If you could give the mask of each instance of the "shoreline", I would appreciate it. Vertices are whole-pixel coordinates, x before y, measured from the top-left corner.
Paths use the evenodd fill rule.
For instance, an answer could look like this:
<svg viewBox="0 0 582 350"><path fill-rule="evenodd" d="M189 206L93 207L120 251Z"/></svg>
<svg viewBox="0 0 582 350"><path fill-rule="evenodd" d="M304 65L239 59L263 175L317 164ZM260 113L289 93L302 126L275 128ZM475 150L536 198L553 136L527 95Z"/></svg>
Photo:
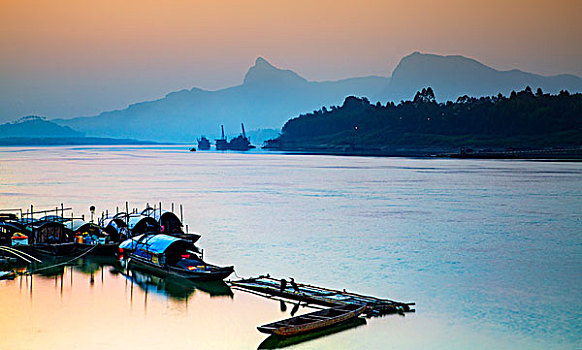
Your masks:
<svg viewBox="0 0 582 350"><path fill-rule="evenodd" d="M377 149L371 150L341 150L330 148L303 148L265 149L263 150L280 152L284 154L326 155L345 156L380 157L401 157L418 158L481 159L547 160L572 161L582 161L582 147L577 148L557 149L520 150L500 151L479 151L475 152L457 151L453 151L449 149L415 149L381 150Z"/></svg>

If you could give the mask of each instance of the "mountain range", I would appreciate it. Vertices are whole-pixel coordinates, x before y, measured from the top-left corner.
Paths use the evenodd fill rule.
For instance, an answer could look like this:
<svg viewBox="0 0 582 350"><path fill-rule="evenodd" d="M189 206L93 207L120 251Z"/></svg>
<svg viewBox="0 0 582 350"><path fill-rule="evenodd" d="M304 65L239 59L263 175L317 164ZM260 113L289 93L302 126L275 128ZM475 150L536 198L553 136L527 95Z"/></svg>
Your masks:
<svg viewBox="0 0 582 350"><path fill-rule="evenodd" d="M92 137L130 138L166 142L192 142L201 135L213 137L220 135L220 125L224 125L226 133L233 136L240 132L240 123L244 122L247 130L271 128L280 128L287 120L300 114L318 110L324 106L340 105L347 95L364 96L373 102L379 101L384 104L389 101L411 100L416 92L424 87L431 86L438 101L456 100L458 96L467 95L475 97L503 94L508 95L513 90L519 90L529 85L534 89L540 88L546 93L556 93L563 89L575 92L582 92L582 78L572 75L543 76L518 70L498 71L475 60L461 56L441 56L416 52L403 58L393 72L391 77L371 76L320 82L310 81L289 70L277 68L259 56L247 73L242 84L219 90L211 91L195 88L173 92L158 100L133 104L125 109L105 112L95 116L52 120L57 124L68 127ZM262 140L251 140L258 143Z"/></svg>

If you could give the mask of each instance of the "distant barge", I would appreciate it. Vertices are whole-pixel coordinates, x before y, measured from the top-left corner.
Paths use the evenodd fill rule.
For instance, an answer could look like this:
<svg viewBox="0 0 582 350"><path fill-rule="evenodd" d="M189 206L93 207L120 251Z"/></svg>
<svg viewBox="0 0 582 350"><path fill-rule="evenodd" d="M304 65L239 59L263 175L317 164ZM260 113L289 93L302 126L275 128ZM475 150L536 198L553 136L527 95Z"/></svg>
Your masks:
<svg viewBox="0 0 582 350"><path fill-rule="evenodd" d="M241 123L241 129L242 131L240 135L228 141L225 136L224 131L224 127L225 126L221 125L221 138L215 140L216 150L221 151L229 150L240 151L247 151L256 148L256 146L252 145L248 137L247 137L243 123Z"/></svg>

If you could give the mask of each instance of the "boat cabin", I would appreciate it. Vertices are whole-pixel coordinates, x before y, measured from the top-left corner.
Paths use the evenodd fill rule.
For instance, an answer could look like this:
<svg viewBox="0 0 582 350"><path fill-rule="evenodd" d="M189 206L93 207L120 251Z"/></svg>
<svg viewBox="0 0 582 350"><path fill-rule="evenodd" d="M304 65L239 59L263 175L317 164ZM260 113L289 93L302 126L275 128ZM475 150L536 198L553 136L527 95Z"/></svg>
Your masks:
<svg viewBox="0 0 582 350"><path fill-rule="evenodd" d="M118 242L127 239L127 226L125 220L118 218L109 218L104 220L101 224L102 230L104 232L108 235L110 240L114 242Z"/></svg>
<svg viewBox="0 0 582 350"><path fill-rule="evenodd" d="M165 235L148 235L135 239L131 239L124 242L118 248L132 251L135 256L142 258L160 266L169 265L175 265L184 260L202 262L198 255L200 252L196 246L186 240L171 236Z"/></svg>
<svg viewBox="0 0 582 350"><path fill-rule="evenodd" d="M127 226L129 230L131 236L134 236L142 234L157 234L161 232L161 228L159 222L152 217L147 216L138 214L134 214L129 216Z"/></svg>
<svg viewBox="0 0 582 350"><path fill-rule="evenodd" d="M102 238L101 242L104 243L105 235L101 231L98 225L90 222L86 222L82 220L76 219L65 223L65 227L69 230L72 231L75 237L80 238L79 242L82 240L83 243L87 243L89 244L98 241Z"/></svg>
<svg viewBox="0 0 582 350"><path fill-rule="evenodd" d="M19 223L15 221L0 221L0 245L9 245L28 244L28 238L23 232L25 231L25 227Z"/></svg>
<svg viewBox="0 0 582 350"><path fill-rule="evenodd" d="M64 223L51 221L37 221L27 225L26 227L29 239L28 244L47 243L51 244L58 243L74 242L74 232L66 228Z"/></svg>
<svg viewBox="0 0 582 350"><path fill-rule="evenodd" d="M161 233L168 234L183 234L183 224L174 212L168 211L163 210L161 211L150 207L143 210L141 214L146 216L153 217L157 221L160 226Z"/></svg>

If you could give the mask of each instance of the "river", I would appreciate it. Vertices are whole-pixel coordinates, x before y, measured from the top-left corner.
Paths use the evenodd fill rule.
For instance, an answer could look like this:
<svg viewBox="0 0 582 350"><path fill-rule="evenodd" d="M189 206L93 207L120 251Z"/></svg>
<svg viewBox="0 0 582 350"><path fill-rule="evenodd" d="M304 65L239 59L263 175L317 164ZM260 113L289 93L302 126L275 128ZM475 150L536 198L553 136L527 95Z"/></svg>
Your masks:
<svg viewBox="0 0 582 350"><path fill-rule="evenodd" d="M165 209L182 204L187 229L203 234L198 244L209 262L221 265L235 265L238 277L268 273L276 277L294 277L297 281L414 303L417 312L368 319L366 325L294 345L292 349L572 349L582 347L582 163L568 162L429 159L295 155L256 152L244 153L189 152L184 146L86 147L0 147L0 208L54 208L62 204L89 218L89 206L95 205L98 214L124 207L126 200L132 209L160 203ZM0 282L0 349L92 349L129 348L256 349L266 337L255 329L259 325L288 317L292 304L283 313L278 302L239 291L224 295L146 275L128 276L106 262L83 259L52 273ZM313 310L302 306L301 313Z"/></svg>

